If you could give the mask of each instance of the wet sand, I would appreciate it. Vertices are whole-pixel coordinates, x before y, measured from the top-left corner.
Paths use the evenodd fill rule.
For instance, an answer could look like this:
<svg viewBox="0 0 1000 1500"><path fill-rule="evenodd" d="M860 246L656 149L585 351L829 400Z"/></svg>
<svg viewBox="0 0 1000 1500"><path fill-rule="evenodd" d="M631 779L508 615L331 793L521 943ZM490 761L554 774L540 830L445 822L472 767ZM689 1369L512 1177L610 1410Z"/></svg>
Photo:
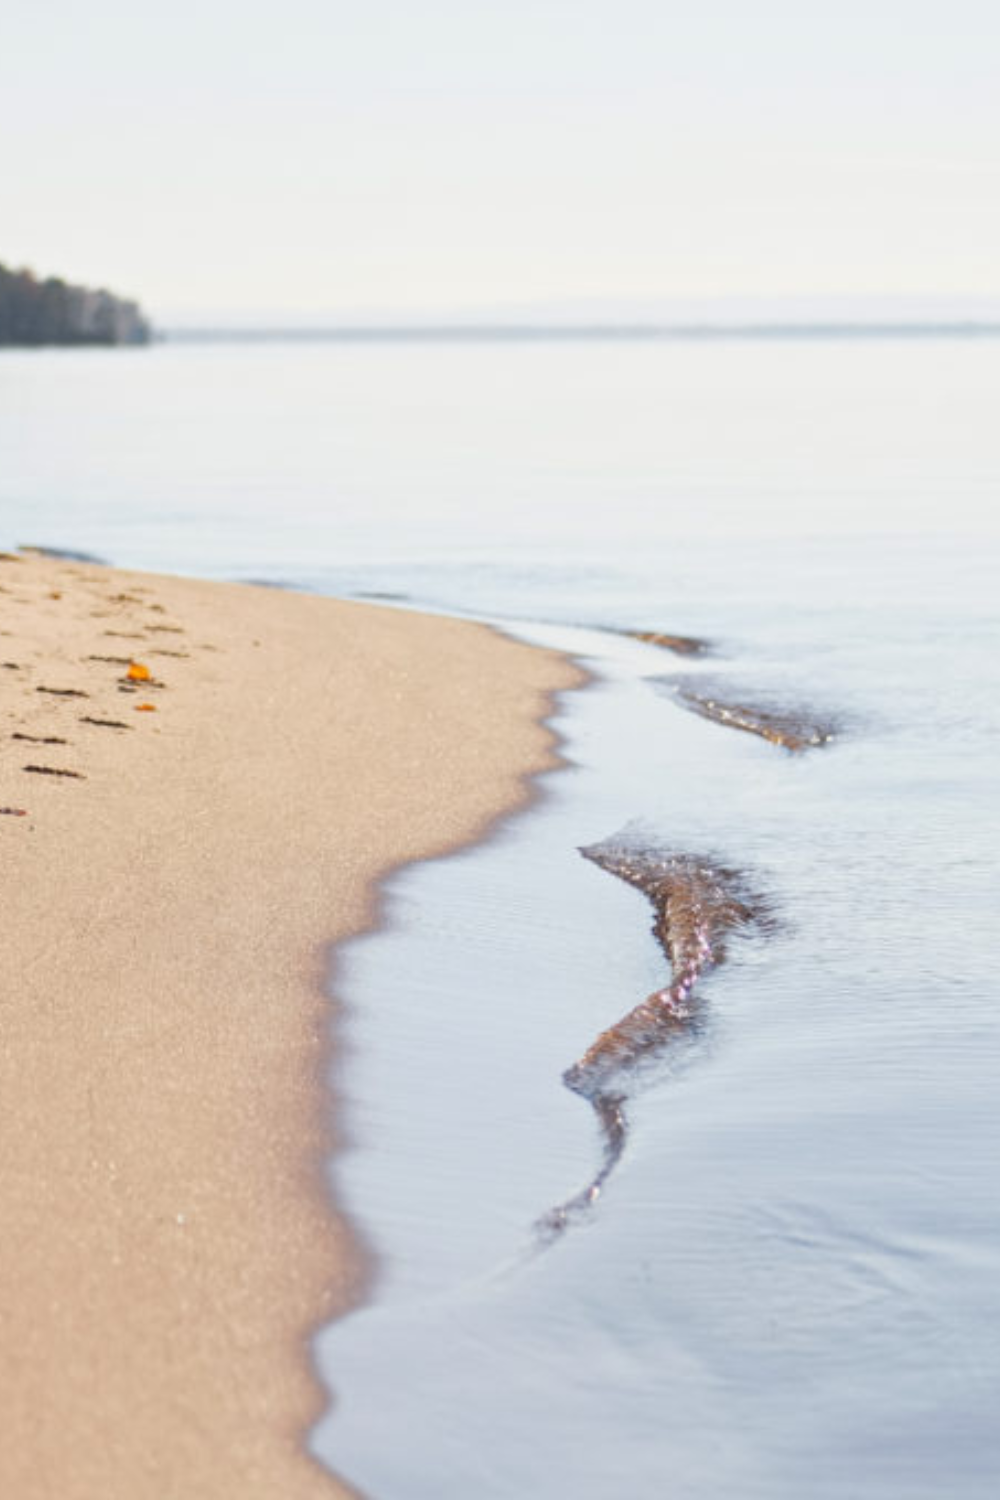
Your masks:
<svg viewBox="0 0 1000 1500"><path fill-rule="evenodd" d="M348 1492L304 1454L303 1436L326 1402L310 1368L309 1333L365 1294L366 1258L329 1200L322 1163L336 1142L326 1086L333 1008L324 991L331 942L372 924L374 882L389 869L469 841L530 795L525 778L555 763L552 736L540 725L554 691L578 680L560 656L510 642L478 625L261 589L131 574L69 561L22 557L0 559L0 824L4 919L0 1094L4 1148L0 1170L0 1411L0 1493L24 1500L143 1500L334 1496Z"/></svg>

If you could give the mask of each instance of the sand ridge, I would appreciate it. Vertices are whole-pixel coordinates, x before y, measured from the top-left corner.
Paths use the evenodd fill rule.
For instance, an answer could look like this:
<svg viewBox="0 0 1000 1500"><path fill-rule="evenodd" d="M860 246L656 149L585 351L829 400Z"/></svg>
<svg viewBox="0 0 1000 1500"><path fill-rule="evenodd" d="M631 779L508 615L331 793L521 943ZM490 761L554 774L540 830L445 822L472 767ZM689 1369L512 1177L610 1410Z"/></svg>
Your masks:
<svg viewBox="0 0 1000 1500"><path fill-rule="evenodd" d="M23 1500L148 1500L332 1496L349 1492L303 1455L303 1433L325 1403L309 1369L308 1333L364 1294L370 1265L327 1193L323 1168L336 1132L325 1091L333 1008L323 992L329 942L371 924L375 882L388 868L452 848L531 795L525 779L556 763L552 735L541 725L555 691L580 679L561 657L517 644L474 624L251 587L163 578L29 556L0 563L0 668L0 808L0 865L6 925L0 996L0 1213L0 1401L4 1414L0 1491Z"/></svg>

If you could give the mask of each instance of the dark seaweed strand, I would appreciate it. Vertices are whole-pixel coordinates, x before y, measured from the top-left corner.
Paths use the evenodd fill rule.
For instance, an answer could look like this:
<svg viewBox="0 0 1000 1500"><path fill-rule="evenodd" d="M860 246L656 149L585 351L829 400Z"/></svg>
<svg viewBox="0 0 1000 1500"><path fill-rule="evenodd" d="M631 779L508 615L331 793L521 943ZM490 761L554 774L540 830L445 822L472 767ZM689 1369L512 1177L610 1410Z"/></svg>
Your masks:
<svg viewBox="0 0 1000 1500"><path fill-rule="evenodd" d="M32 764L23 765L22 771L56 777L79 779L86 779L84 774L73 770L43 766Z"/></svg>

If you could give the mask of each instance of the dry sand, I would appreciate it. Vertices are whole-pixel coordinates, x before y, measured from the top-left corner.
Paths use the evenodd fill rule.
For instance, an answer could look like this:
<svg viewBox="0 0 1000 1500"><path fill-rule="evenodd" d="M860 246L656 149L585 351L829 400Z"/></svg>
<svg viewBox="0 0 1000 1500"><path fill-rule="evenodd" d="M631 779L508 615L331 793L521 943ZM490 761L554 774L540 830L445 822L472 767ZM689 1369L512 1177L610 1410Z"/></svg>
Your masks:
<svg viewBox="0 0 1000 1500"><path fill-rule="evenodd" d="M372 922L374 881L390 868L468 841L529 795L525 777L555 763L552 735L540 725L553 691L578 680L569 664L471 624L248 587L155 577L33 557L0 559L0 837L4 919L0 1043L0 1495L16 1500L306 1500L349 1493L304 1455L304 1434L326 1401L309 1367L309 1332L363 1295L367 1262L328 1198L322 1166L335 1129L325 1084L333 1009L323 990L331 942ZM148 667L152 683L127 681L130 661Z"/></svg>

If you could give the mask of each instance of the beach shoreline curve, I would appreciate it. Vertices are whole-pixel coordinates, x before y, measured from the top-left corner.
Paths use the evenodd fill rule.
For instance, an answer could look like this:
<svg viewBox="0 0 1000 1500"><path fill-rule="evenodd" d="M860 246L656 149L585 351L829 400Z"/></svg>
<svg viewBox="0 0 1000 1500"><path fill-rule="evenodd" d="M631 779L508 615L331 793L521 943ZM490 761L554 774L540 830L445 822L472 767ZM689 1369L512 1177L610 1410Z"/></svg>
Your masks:
<svg viewBox="0 0 1000 1500"><path fill-rule="evenodd" d="M8 1436L0 1451L0 1490L28 1500L57 1493L66 1500L281 1495L303 1500L351 1493L307 1454L306 1435L328 1400L309 1362L312 1334L364 1296L369 1259L331 1199L326 1165L340 1128L327 1095L332 1051L327 958L338 942L372 928L380 883L393 870L471 844L534 796L534 778L558 765L555 733L545 725L555 694L585 679L565 657L518 642L476 623L243 585L163 577L44 557L8 555L0 564L1 805L18 815L0 819L8 928L0 1057L6 1152L0 1182L6 1232L0 1251L0 1385Z"/></svg>

